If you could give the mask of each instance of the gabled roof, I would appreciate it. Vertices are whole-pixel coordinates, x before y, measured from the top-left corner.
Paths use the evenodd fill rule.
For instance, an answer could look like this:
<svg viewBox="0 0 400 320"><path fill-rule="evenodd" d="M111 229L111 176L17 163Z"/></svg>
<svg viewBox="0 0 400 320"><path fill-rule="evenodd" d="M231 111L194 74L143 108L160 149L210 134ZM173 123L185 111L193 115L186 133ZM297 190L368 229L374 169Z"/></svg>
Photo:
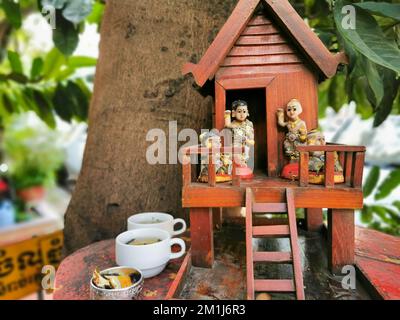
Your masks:
<svg viewBox="0 0 400 320"><path fill-rule="evenodd" d="M228 20L222 28L215 39L198 64L186 63L183 68L183 74L192 73L198 85L203 86L207 80L214 77L220 66L249 22L255 12L257 7L261 2L264 6L265 10L272 16L274 20L284 31L303 53L308 57L310 61L320 72L323 78L330 78L336 74L337 68L340 63L346 64L348 60L346 56L343 52L336 54L331 53L325 46L319 38L297 13L287 0L239 0L239 2Z"/></svg>

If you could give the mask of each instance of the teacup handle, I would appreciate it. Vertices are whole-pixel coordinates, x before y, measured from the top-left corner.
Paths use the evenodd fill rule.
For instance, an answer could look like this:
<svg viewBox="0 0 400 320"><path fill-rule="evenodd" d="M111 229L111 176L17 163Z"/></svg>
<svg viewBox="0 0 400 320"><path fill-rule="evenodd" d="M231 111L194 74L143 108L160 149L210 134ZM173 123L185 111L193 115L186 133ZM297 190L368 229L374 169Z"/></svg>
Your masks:
<svg viewBox="0 0 400 320"><path fill-rule="evenodd" d="M175 236L181 234L186 231L187 226L185 220L179 218L174 220L174 227L177 223L181 223L182 224L182 228L178 230L173 232L174 237Z"/></svg>
<svg viewBox="0 0 400 320"><path fill-rule="evenodd" d="M182 257L185 253L186 249L186 245L184 241L182 239L178 238L172 238L170 241L170 245L173 246L171 245L177 244L181 247L181 251L180 251L176 253L171 253L170 258L171 259L176 259Z"/></svg>

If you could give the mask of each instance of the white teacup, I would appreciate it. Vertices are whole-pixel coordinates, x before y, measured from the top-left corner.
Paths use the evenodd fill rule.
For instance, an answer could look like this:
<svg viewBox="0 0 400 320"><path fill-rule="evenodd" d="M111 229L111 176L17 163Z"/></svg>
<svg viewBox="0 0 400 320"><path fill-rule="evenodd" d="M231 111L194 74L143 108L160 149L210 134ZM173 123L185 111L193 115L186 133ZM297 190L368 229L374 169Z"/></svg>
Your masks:
<svg viewBox="0 0 400 320"><path fill-rule="evenodd" d="M166 213L156 212L150 212L144 213L136 214L128 218L128 230L132 230L146 228L155 228L164 230L170 233L171 237L181 234L186 231L187 226L185 220L179 218L175 219L172 215ZM179 223L182 223L182 228L178 230L174 231L174 226Z"/></svg>
<svg viewBox="0 0 400 320"><path fill-rule="evenodd" d="M167 231L159 229L147 229L140 229L127 231L117 236L116 241L116 262L119 266L136 267L143 273L144 278L149 278L157 275L164 270L169 260L179 258L183 256L186 250L185 242L181 239L177 238L171 238L170 234ZM148 238L156 238L162 240L153 244L139 245L127 245L134 239L145 239ZM178 244L181 248L181 252L173 253L171 251L171 245Z"/></svg>

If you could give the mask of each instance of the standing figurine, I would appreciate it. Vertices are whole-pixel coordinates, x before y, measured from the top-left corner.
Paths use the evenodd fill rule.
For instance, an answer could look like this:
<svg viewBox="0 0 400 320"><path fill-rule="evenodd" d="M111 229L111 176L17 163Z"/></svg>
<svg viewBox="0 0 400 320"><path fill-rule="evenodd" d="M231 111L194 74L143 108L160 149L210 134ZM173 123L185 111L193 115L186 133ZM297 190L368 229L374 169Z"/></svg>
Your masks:
<svg viewBox="0 0 400 320"><path fill-rule="evenodd" d="M282 127L288 128L288 132L284 141L284 146L285 154L292 160L299 160L299 153L296 149L296 146L305 145L307 140L307 127L305 122L298 117L303 111L301 103L296 99L292 99L287 105L286 110L286 114L288 118L288 122L285 122L284 115L284 111L281 107L277 111L278 124Z"/></svg>
<svg viewBox="0 0 400 320"><path fill-rule="evenodd" d="M232 103L232 112L229 110L225 111L225 128L231 129L233 133L233 147L237 148L243 148L244 151L240 157L238 167L236 173L243 179L249 179L253 178L253 173L252 169L248 167L248 162L250 159L250 148L255 145L254 134L254 127L252 122L248 120L249 114L247 102L242 100L238 100ZM231 116L236 119L231 121Z"/></svg>

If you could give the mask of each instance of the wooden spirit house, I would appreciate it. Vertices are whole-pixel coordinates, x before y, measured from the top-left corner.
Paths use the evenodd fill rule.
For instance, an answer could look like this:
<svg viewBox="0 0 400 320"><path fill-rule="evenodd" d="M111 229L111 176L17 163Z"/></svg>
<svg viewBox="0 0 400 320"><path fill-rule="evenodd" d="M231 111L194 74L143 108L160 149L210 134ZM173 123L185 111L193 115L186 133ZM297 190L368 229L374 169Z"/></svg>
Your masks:
<svg viewBox="0 0 400 320"><path fill-rule="evenodd" d="M255 128L255 178L251 181L242 181L233 173L233 181L216 185L213 167L210 161L208 185L191 181L191 165L189 161L189 154L205 152L200 148L194 147L186 149L187 161L184 165L183 207L190 209L191 232L191 256L193 266L212 267L214 259L213 244L213 215L220 215L220 208L247 206L247 269L249 298L253 297L253 291L275 291L279 289L296 291L298 299L302 297L300 260L298 254L295 208L306 208L308 228L316 230L322 225L322 208L329 208L329 265L332 271L339 271L343 265L354 264L354 209L363 208L363 196L361 187L365 152L365 148L340 145L312 146L299 146L300 156L299 181L290 181L279 178L282 167L287 163L283 151L284 131L277 126L276 110L283 107L293 98L299 99L303 107L302 118L310 129L318 127L318 83L335 75L339 64L345 64L347 59L344 53L333 54L324 45L318 37L300 17L287 0L240 0L232 14L198 64L187 63L183 68L183 74L192 73L198 86L202 86L208 81L215 81L215 95L214 126L221 131L224 127L224 113L236 99L248 100L250 116ZM294 267L294 282L273 282L253 280L252 269L253 261L275 261L292 260ZM251 238L259 235L289 236L293 240L291 257L278 253L252 253ZM308 181L308 152L317 150L325 153L325 185L310 185ZM253 227L252 216L253 212L288 212L289 224L269 227ZM345 184L334 184L334 153L339 154L339 159L344 169Z"/></svg>

